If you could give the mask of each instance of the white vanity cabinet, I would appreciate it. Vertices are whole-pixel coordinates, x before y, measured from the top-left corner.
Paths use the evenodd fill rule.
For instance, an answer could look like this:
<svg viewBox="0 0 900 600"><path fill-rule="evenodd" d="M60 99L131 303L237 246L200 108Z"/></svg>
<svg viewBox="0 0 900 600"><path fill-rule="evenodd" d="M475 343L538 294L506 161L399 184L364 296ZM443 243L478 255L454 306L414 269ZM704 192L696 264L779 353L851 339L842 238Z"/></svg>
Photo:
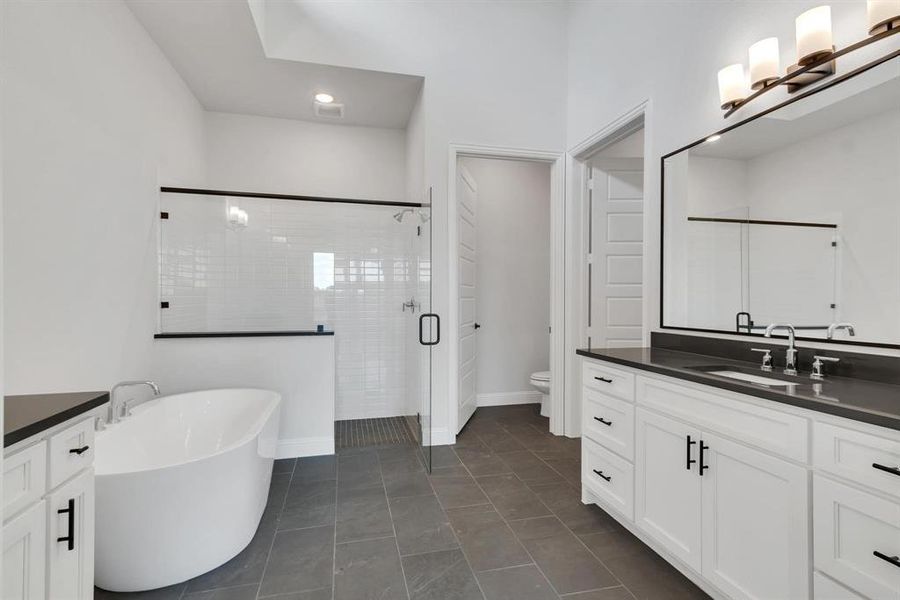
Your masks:
<svg viewBox="0 0 900 600"><path fill-rule="evenodd" d="M648 372L585 358L582 412L583 501L597 503L715 598L785 600L828 598L900 600L900 541L900 432L890 430ZM631 469L626 479L634 484L633 493L592 476L592 465L605 457L613 457ZM617 430L593 423L597 412L617 416ZM621 498L633 498L632 507L624 506ZM633 439L633 464L627 461ZM594 377L614 380L610 384Z"/></svg>
<svg viewBox="0 0 900 600"><path fill-rule="evenodd" d="M3 600L91 600L93 595L94 516L93 419L81 417L14 445L3 459Z"/></svg>

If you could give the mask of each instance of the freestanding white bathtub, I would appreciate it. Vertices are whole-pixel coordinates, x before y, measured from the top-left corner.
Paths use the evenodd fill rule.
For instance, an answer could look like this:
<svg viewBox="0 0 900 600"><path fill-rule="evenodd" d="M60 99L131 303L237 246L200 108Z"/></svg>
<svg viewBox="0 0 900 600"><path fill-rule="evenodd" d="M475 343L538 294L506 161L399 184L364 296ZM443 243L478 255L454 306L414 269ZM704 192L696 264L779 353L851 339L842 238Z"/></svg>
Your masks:
<svg viewBox="0 0 900 600"><path fill-rule="evenodd" d="M278 432L281 395L271 391L247 389L222 389L179 394L156 399L135 408L132 416L97 434L95 445L96 499L95 583L100 588L115 592L153 589L181 582L215 568L238 554L251 541L266 505Z"/></svg>

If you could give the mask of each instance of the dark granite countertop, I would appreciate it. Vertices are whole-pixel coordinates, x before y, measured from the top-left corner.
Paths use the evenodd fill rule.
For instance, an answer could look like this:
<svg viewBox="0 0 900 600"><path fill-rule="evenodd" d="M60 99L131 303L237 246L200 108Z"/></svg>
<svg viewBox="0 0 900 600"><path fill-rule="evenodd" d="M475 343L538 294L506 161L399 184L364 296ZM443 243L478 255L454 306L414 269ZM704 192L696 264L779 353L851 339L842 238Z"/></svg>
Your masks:
<svg viewBox="0 0 900 600"><path fill-rule="evenodd" d="M40 433L58 424L74 418L109 401L109 392L104 391L85 392L38 394L6 396L4 400L4 448L22 440Z"/></svg>
<svg viewBox="0 0 900 600"><path fill-rule="evenodd" d="M594 348L577 350L577 354L583 356L731 391L885 427L900 431L900 384L826 375L825 381L810 380L808 371L795 377L783 375L778 366L771 372L763 372L757 363L666 349L646 348ZM760 376L794 382L791 386L769 386L736 380L703 372L696 367L721 366Z"/></svg>

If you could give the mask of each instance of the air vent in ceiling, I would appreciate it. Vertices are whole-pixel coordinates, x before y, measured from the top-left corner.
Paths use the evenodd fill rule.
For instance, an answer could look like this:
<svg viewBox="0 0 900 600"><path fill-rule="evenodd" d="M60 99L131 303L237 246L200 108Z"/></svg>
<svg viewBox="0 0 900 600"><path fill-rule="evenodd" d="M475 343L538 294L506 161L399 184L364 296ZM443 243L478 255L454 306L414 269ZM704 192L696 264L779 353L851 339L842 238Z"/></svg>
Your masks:
<svg viewBox="0 0 900 600"><path fill-rule="evenodd" d="M315 116L336 119L343 118L344 114L344 105L333 103L328 104L317 102L314 103Z"/></svg>

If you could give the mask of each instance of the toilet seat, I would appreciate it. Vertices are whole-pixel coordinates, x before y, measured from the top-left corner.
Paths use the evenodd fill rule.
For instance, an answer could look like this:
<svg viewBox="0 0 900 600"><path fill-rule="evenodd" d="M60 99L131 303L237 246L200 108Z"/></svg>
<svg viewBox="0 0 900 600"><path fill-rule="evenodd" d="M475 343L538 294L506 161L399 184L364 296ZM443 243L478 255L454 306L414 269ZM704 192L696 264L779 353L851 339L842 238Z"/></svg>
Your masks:
<svg viewBox="0 0 900 600"><path fill-rule="evenodd" d="M543 371L541 372L536 372L531 375L530 379L533 381L546 382L550 381L551 371Z"/></svg>

